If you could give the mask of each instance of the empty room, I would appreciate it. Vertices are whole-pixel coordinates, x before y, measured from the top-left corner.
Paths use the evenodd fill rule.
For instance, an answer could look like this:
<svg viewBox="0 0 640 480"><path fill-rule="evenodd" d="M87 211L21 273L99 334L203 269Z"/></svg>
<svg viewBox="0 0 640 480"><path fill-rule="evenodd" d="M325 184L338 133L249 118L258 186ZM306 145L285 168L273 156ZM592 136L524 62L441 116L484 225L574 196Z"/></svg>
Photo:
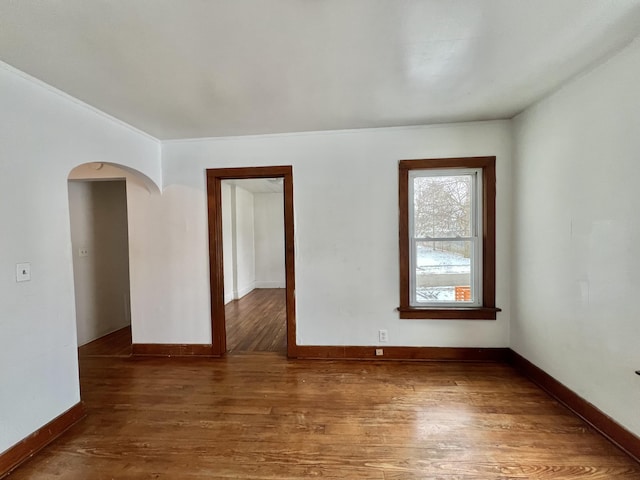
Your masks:
<svg viewBox="0 0 640 480"><path fill-rule="evenodd" d="M126 0L0 1L0 479L290 479L314 477L349 479L640 479L640 324L638 320L640 209L636 183L640 173L640 0Z"/></svg>

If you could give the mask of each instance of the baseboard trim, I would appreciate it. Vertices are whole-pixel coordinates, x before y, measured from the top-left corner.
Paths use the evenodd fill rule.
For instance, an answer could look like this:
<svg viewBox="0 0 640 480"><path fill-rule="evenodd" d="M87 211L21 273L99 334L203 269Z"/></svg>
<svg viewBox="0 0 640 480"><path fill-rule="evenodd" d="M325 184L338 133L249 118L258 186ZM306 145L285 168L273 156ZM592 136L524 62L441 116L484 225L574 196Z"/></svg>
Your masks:
<svg viewBox="0 0 640 480"><path fill-rule="evenodd" d="M254 282L253 282L248 285L233 292L234 298L235 299L237 300L242 298L253 291L256 287Z"/></svg>
<svg viewBox="0 0 640 480"><path fill-rule="evenodd" d="M214 357L218 357L213 352L213 345L207 344L148 344L134 343L132 346L132 356L157 356L161 357L182 356L191 356Z"/></svg>
<svg viewBox="0 0 640 480"><path fill-rule="evenodd" d="M282 288L282 289L286 288L286 285L284 281L256 281L255 284L255 288L258 289L273 289Z"/></svg>
<svg viewBox="0 0 640 480"><path fill-rule="evenodd" d="M515 368L555 399L587 423L624 452L640 463L640 439L588 401L584 399L547 373L514 351L509 348L509 363Z"/></svg>
<svg viewBox="0 0 640 480"><path fill-rule="evenodd" d="M83 403L80 402L75 405L37 430L33 433L12 447L0 454L0 478L4 478L8 474L57 438L74 425L84 418L86 414Z"/></svg>
<svg viewBox="0 0 640 480"><path fill-rule="evenodd" d="M292 357L302 359L342 359L365 360L402 360L425 361L492 362L505 362L508 357L508 348L421 347L377 346L303 346L297 345L294 349ZM377 356L375 349L383 349L383 356Z"/></svg>

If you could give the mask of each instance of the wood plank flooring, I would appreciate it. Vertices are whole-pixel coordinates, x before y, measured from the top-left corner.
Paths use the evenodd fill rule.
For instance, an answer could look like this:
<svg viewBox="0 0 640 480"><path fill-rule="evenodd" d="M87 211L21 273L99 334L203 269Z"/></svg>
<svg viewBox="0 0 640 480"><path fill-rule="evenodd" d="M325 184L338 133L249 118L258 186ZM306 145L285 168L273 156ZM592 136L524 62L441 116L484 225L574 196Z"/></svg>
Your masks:
<svg viewBox="0 0 640 480"><path fill-rule="evenodd" d="M127 326L97 339L89 343L82 346L78 349L80 356L130 356L132 352L132 343L131 326Z"/></svg>
<svg viewBox="0 0 640 480"><path fill-rule="evenodd" d="M240 299L232 301L225 306L225 313L227 337L227 351L232 352L275 352L286 353L286 289L256 289Z"/></svg>
<svg viewBox="0 0 640 480"><path fill-rule="evenodd" d="M55 479L68 480L145 479L195 480L228 479L300 479L312 477L353 480L429 479L452 480L531 479L640 479L640 466L506 364L494 364L288 360L278 353L234 353L223 359L187 358L137 358L80 356L82 395L89 416L9 476L13 480Z"/></svg>

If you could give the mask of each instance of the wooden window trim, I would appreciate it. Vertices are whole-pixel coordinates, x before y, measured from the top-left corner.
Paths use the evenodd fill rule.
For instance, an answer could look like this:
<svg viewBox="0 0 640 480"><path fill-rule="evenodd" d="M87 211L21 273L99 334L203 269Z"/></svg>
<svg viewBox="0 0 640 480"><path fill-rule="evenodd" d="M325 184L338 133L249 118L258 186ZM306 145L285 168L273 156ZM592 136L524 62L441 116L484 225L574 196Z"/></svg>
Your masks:
<svg viewBox="0 0 640 480"><path fill-rule="evenodd" d="M495 155L484 157L470 157L406 160L400 160L399 165L399 245L400 279L400 306L398 310L401 319L448 319L495 320L500 309L495 307L495 198L496 194ZM448 307L444 308L432 307L416 307L410 305L410 269L409 246L409 193L409 171L419 169L445 169L482 168L483 196L482 221L483 225L482 278L482 307Z"/></svg>

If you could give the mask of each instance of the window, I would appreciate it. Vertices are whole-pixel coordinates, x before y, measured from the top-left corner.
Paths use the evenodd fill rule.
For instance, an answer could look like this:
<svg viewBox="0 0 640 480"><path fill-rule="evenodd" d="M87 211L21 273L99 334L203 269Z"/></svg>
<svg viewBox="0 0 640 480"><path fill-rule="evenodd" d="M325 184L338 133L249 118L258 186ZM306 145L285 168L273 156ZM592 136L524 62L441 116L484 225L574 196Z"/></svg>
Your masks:
<svg viewBox="0 0 640 480"><path fill-rule="evenodd" d="M495 308L495 156L445 159L403 160L399 163L400 239L400 317L410 319L495 319L499 309Z"/></svg>

